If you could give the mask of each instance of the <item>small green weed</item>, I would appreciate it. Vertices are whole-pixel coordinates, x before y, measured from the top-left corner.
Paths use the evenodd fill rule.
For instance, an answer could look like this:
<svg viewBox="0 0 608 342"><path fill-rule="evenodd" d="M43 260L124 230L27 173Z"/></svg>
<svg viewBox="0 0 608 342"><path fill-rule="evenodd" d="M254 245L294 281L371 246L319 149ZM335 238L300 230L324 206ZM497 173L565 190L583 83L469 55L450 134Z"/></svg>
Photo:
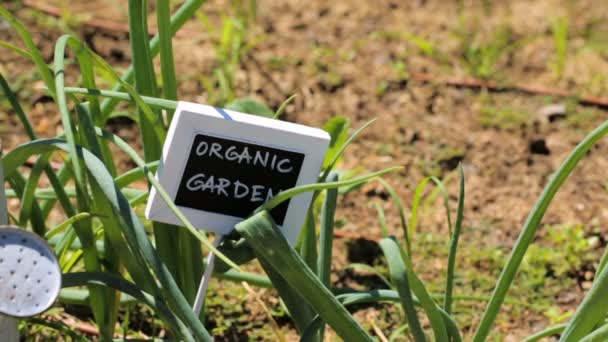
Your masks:
<svg viewBox="0 0 608 342"><path fill-rule="evenodd" d="M551 63L551 67L557 78L562 78L564 70L566 65L568 49L568 42L569 22L568 18L564 17L560 17L553 22L552 28L552 32L554 44L554 57Z"/></svg>
<svg viewBox="0 0 608 342"><path fill-rule="evenodd" d="M480 112L479 121L483 126L504 129L514 129L527 126L532 123L534 117L533 113L527 111L520 108L505 106L498 107L494 106L487 106L482 108Z"/></svg>
<svg viewBox="0 0 608 342"><path fill-rule="evenodd" d="M494 77L498 71L497 66L501 59L516 48L519 44L515 42L510 29L503 27L491 34L487 40L483 40L478 33L473 31L459 30L456 34L460 41L460 50L462 54L462 60L466 69L471 76L487 79Z"/></svg>

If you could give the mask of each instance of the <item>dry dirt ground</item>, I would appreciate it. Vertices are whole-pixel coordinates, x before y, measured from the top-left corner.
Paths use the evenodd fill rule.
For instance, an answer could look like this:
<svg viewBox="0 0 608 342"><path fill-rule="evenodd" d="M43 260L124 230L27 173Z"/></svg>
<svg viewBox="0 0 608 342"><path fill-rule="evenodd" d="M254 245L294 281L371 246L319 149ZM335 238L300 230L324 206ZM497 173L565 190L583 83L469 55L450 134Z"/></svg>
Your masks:
<svg viewBox="0 0 608 342"><path fill-rule="evenodd" d="M561 97L450 86L440 81L446 78L484 77L500 84L523 84L567 91L575 95L606 96L608 69L608 1L386 1L297 1L259 0L256 23L247 36L257 42L242 62L236 77L237 95L255 97L275 108L292 93L299 97L286 109L285 120L319 127L336 114L348 117L355 128L374 118L378 119L347 152L342 167L374 170L399 164L404 170L387 177L409 207L417 183L430 174L445 179L454 211L457 198L456 166L462 161L466 175L466 206L458 262L456 294L487 296L527 216L549 178L574 146L594 127L606 119L606 108L578 105L575 97ZM505 305L493 334L495 340L516 340L549 324L564 321L582 298L605 246L608 218L607 161L608 143L601 141L587 155L557 195L544 218L534 253L528 260L508 299L517 303ZM70 19L61 24L50 16L12 2L8 5L27 25L50 62L55 39L68 28L83 38L101 55L120 70L131 61L126 31L95 28L84 23L93 17L126 24L126 3L108 0L100 2L69 1ZM209 99L201 82L218 62L211 42L213 35L194 19L174 41L181 99L205 103ZM414 241L415 266L435 293L442 290L446 262L448 229L440 200L433 201L423 210ZM372 183L341 198L338 219L341 232L370 239L380 236L377 214L372 204L377 202L386 210L389 227L397 236L402 236L396 209L381 186ZM31 63L5 49L0 56L0 69L20 96L40 135L52 136L60 131L60 118L39 89ZM231 295L228 284L216 283L217 302L211 302L213 313L210 324L227 340L262 337L254 331L268 323L254 300L244 301L235 308L220 303ZM337 239L334 282L360 288L386 286L373 274L344 269L351 262L365 262L384 268L376 247L366 239ZM357 316L368 323L373 321L387 336L399 326L399 309L388 306L361 307ZM15 117L3 101L0 117L5 152L27 139ZM455 310L459 322L469 335L483 312L484 301L457 301ZM231 6L227 1L211 1L202 8L214 24ZM567 48L561 59L553 32L560 21L568 22ZM111 128L137 145L137 133L128 122L114 122ZM7 27L0 24L0 39L17 43L17 36ZM426 74L437 81L416 81L416 74ZM284 330L294 336L288 321L278 319ZM269 296L264 296L271 306L277 303ZM67 80L76 83L76 71ZM51 5L60 6L61 1L48 1Z"/></svg>

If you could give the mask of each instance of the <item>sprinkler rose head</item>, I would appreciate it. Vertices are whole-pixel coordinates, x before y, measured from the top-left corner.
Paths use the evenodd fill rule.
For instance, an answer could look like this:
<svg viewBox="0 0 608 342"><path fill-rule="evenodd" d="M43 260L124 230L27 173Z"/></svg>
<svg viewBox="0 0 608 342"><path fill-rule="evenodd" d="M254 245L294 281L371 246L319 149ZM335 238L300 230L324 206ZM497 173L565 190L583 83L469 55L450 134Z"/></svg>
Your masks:
<svg viewBox="0 0 608 342"><path fill-rule="evenodd" d="M0 314L16 317L26 317L38 315L48 309L58 297L61 286L61 272L56 258L53 252L44 240L37 235L14 226L0 225Z"/></svg>

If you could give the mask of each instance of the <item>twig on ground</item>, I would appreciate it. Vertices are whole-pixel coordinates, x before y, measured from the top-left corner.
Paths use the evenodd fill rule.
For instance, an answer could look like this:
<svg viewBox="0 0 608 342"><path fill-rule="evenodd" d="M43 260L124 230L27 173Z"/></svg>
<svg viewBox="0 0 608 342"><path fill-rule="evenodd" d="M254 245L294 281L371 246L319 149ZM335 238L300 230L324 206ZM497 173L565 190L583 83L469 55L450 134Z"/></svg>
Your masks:
<svg viewBox="0 0 608 342"><path fill-rule="evenodd" d="M422 73L414 73L410 75L410 79L414 81L448 86L477 89L486 89L492 91L512 91L535 95L551 96L569 98L575 98L579 104L587 106L592 106L604 109L608 109L608 98L603 98L592 96L583 96L563 90L538 86L523 84L502 84L492 81L473 78L443 77Z"/></svg>
<svg viewBox="0 0 608 342"><path fill-rule="evenodd" d="M58 319L65 324L73 329L89 335L99 335L99 330L94 326L90 324L76 321L74 318L70 317L66 317L64 318Z"/></svg>
<svg viewBox="0 0 608 342"><path fill-rule="evenodd" d="M370 322L374 331L378 338L381 342L388 342L388 340L386 337L377 325L376 325L374 320L370 320Z"/></svg>
<svg viewBox="0 0 608 342"><path fill-rule="evenodd" d="M283 99L287 98L289 96L281 87L278 83L267 70L265 70L260 62L251 54L247 54L246 57L249 60L253 63L255 67L260 73L279 94Z"/></svg>

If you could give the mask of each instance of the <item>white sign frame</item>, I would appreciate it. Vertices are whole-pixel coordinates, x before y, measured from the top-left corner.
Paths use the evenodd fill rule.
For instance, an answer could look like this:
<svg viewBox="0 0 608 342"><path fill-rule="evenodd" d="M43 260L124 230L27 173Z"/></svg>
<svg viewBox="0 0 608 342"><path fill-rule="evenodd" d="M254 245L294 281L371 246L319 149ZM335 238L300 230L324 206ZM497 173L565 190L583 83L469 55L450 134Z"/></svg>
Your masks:
<svg viewBox="0 0 608 342"><path fill-rule="evenodd" d="M168 193L171 198L175 200L181 179L191 150L191 146L197 133L270 147L304 154L304 158L296 186L306 185L316 182L331 138L328 133L320 129L200 104L179 101L163 148L163 152L156 178ZM244 220L243 218L195 209L187 207L177 206L195 228L225 235L231 232L236 224ZM290 201L283 224L279 226L287 240L293 245L296 243L312 196L312 191L293 197ZM148 199L145 215L147 219L178 225L182 224L153 187Z"/></svg>

